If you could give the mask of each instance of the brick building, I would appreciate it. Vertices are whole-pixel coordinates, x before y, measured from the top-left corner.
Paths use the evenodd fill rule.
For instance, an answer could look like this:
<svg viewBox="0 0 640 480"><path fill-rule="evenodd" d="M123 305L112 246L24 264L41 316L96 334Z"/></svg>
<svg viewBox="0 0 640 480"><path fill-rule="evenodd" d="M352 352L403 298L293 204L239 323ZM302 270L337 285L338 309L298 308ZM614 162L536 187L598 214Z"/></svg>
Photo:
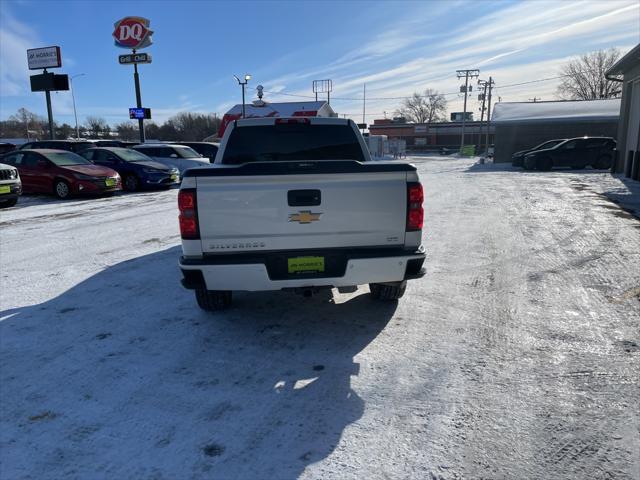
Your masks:
<svg viewBox="0 0 640 480"><path fill-rule="evenodd" d="M462 122L451 122L423 123L417 124L395 119L377 119L369 128L370 135L385 135L390 139L406 140L407 150L420 151L436 151L445 148L451 150L458 150L460 146L462 130ZM470 121L465 123L465 144L484 148L486 133L486 122ZM494 128L491 124L489 142L493 144Z"/></svg>

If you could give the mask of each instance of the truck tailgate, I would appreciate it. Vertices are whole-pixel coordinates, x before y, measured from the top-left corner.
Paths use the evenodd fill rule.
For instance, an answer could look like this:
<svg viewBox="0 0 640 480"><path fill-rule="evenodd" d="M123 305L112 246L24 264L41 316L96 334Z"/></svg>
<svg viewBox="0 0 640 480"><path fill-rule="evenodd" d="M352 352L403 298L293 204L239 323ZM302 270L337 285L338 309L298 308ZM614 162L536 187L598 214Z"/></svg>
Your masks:
<svg viewBox="0 0 640 480"><path fill-rule="evenodd" d="M321 249L326 248L400 246L404 244L406 223L407 193L407 168L386 168L380 163L373 166L362 164L354 169L339 169L334 174L326 164L318 171L298 172L287 171L283 176L267 169L268 174L252 174L257 165L250 166L248 172L233 168L223 172L196 173L198 217L203 253L216 253L271 250ZM404 165L411 170L416 170L411 165Z"/></svg>

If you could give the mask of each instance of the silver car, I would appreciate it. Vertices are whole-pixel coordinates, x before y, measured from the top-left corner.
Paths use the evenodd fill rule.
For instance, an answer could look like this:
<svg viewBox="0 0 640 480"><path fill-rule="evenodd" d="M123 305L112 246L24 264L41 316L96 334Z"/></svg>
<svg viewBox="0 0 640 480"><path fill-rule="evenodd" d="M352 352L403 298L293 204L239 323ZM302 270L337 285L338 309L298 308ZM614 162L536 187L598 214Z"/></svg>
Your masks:
<svg viewBox="0 0 640 480"><path fill-rule="evenodd" d="M210 162L209 158L204 157L191 148L186 146L175 144L150 143L133 146L133 149L142 153L150 157L154 160L169 167L177 168L181 176L187 168L197 167L210 166Z"/></svg>

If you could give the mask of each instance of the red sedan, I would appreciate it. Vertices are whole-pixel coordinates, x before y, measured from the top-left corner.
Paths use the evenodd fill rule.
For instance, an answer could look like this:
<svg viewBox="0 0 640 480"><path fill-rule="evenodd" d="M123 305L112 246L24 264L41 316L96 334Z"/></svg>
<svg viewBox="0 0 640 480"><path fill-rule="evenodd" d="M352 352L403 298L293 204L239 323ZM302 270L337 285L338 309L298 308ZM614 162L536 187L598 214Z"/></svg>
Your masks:
<svg viewBox="0 0 640 480"><path fill-rule="evenodd" d="M118 173L112 169L107 167L96 165L77 154L68 151L48 149L34 150L26 149L9 153L2 157L2 162L17 167L22 181L22 188L25 193L52 193L62 199L79 194L101 194L121 190L121 179Z"/></svg>

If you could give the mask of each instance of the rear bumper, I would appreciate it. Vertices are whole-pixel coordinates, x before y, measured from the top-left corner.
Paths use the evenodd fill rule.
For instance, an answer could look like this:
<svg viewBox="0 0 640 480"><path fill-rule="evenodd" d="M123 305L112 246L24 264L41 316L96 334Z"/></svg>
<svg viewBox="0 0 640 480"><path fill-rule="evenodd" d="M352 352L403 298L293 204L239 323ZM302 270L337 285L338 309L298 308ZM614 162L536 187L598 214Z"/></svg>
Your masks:
<svg viewBox="0 0 640 480"><path fill-rule="evenodd" d="M310 287L339 287L354 286L372 283L390 283L421 278L425 273L422 267L425 259L424 249L415 251L399 250L379 250L344 250L279 252L257 255L233 254L210 256L196 259L182 257L179 262L183 275L182 285L188 289L204 287L208 290L263 291ZM312 256L320 255L326 258L327 270L322 274L288 274L285 267L287 258L307 255Z"/></svg>

